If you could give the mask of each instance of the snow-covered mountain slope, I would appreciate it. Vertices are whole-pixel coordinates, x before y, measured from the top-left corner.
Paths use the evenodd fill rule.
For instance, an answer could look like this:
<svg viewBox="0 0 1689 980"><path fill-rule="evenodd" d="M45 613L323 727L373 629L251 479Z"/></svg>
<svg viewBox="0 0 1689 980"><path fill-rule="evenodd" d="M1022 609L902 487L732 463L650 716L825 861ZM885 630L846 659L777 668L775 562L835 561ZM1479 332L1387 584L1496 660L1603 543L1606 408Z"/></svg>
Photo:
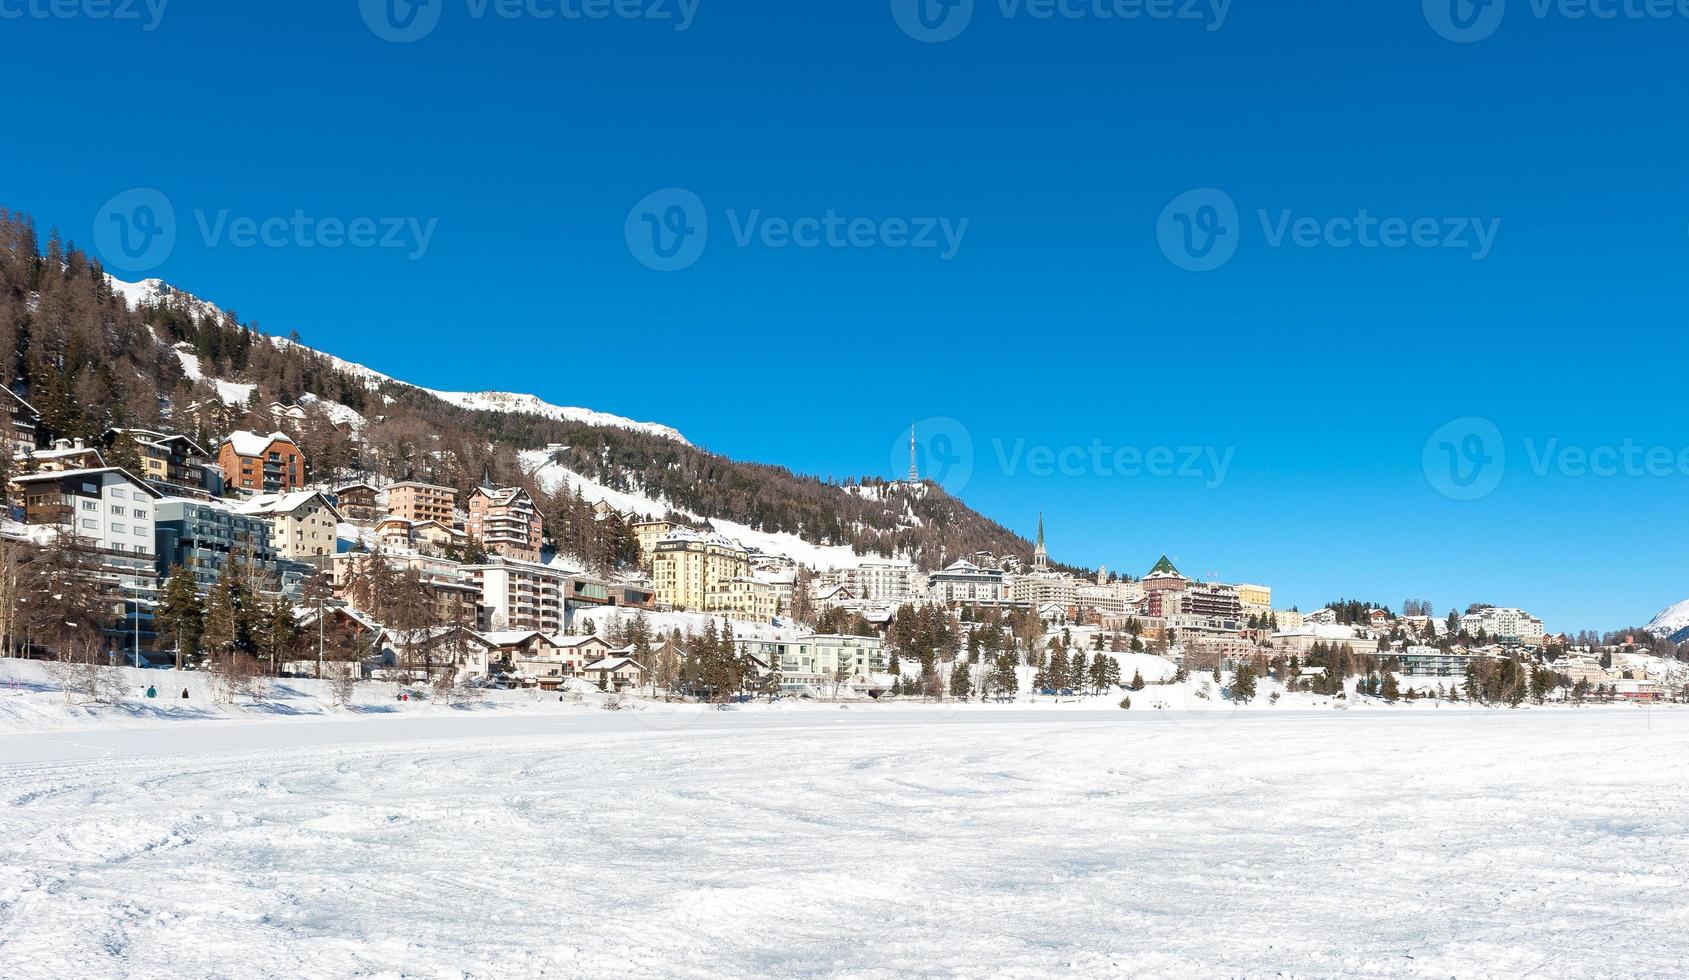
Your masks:
<svg viewBox="0 0 1689 980"><path fill-rule="evenodd" d="M1675 642L1681 643L1689 639L1689 600L1684 600L1660 612L1644 627L1649 632Z"/></svg>
<svg viewBox="0 0 1689 980"><path fill-rule="evenodd" d="M362 379L371 389L388 382L405 385L469 411L527 413L564 421L643 432L686 443L684 436L672 427L658 423L642 422L585 408L557 406L532 395L502 392L446 392L425 388L396 379L367 367L316 350L329 360L339 371ZM177 289L157 278L131 283L107 275L114 292L124 297L131 308L159 303L166 297L186 301L198 316L222 317L225 313L212 303ZM185 373L195 380L201 380L197 355L178 349ZM239 395L242 385L210 378L226 402ZM294 343L286 338L270 337L272 343L281 346Z"/></svg>
<svg viewBox="0 0 1689 980"><path fill-rule="evenodd" d="M658 423L636 422L614 415L577 407L563 407L550 404L532 395L501 392L448 392L429 389L421 389L455 406L473 411L533 414L554 419L602 427L623 428L645 432L682 442L687 442L678 430Z"/></svg>
<svg viewBox="0 0 1689 980"><path fill-rule="evenodd" d="M638 493L621 491L606 487L554 461L550 450L530 450L518 454L521 464L538 485L549 493L555 493L564 487L579 491L588 502L604 501L621 513L629 513L646 518L663 518L674 512L702 524L706 522L718 532L745 547L765 554L782 555L818 570L854 567L866 559L848 547L816 544L794 534L766 532L730 521L705 517Z"/></svg>

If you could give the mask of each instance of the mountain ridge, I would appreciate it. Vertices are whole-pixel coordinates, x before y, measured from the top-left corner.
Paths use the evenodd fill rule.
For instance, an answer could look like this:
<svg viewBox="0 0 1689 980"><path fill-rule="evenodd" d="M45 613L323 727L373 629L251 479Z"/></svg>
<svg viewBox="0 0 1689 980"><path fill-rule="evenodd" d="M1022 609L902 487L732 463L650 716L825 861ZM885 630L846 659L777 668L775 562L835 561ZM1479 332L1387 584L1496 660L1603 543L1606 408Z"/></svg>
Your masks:
<svg viewBox="0 0 1689 980"><path fill-rule="evenodd" d="M467 491L479 485L525 486L534 493L553 546L603 568L626 568L639 559L626 514L605 514L582 490L637 496L647 514L668 507L682 522L737 527L742 535L831 561L846 551L860 559L903 557L928 570L982 552L1030 561L1032 543L930 483L895 482L872 476L841 481L796 473L782 466L735 460L692 445L676 428L583 409L563 408L529 395L435 392L308 346L296 333L281 337L264 333L214 304L160 279L131 282L108 276L97 261L54 235L41 244L29 217L0 209L0 369L40 413L41 429L52 436L97 441L114 426L181 432L210 447L234 430L289 431L307 457L310 480L320 485L352 479L423 480ZM557 479L538 485L546 462Z"/></svg>
<svg viewBox="0 0 1689 980"><path fill-rule="evenodd" d="M404 385L471 411L519 412L594 425L633 429L647 432L684 443L689 442L676 428L658 423L639 421L583 407L558 406L531 394L502 391L459 392L438 390L415 384L301 343L304 348L328 359L343 372L365 379L374 388L385 382ZM220 318L229 315L216 304L158 278L128 282L106 273L107 280L114 292L123 297L132 309L161 302L168 296L178 297L202 315ZM292 344L292 339L271 336L271 343Z"/></svg>

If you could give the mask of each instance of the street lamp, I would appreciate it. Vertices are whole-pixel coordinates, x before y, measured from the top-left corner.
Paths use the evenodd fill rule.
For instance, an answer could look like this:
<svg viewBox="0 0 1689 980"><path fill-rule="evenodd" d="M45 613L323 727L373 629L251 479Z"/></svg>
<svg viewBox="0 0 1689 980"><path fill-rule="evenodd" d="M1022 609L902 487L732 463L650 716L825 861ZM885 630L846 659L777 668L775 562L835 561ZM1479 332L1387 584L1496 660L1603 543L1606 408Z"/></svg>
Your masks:
<svg viewBox="0 0 1689 980"><path fill-rule="evenodd" d="M135 669L140 669L139 643L140 593L140 585L138 579L133 584L134 592L134 610L132 618L133 634L133 645L132 650Z"/></svg>

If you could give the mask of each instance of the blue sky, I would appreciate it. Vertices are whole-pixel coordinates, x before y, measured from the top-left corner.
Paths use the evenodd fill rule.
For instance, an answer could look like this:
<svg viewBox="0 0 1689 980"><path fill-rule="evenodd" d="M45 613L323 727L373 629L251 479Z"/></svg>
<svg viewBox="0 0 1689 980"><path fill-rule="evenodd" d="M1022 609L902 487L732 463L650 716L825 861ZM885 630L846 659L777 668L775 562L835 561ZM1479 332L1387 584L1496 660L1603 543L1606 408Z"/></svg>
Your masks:
<svg viewBox="0 0 1689 980"><path fill-rule="evenodd" d="M1524 605L1561 630L1626 626L1689 594L1680 554L1689 476L1677 465L1594 476L1558 454L1540 475L1533 454L1632 445L1675 453L1689 445L1677 390L1689 245L1682 93L1685 20L1578 19L1513 0L1492 36L1457 44L1434 32L1420 3L1233 4L1217 19L1101 18L1091 0L1049 20L980 0L960 37L938 44L911 39L885 3L698 2L686 31L674 19L542 17L552 0L508 18L477 0L435 0L438 24L411 44L382 41L353 0L280 6L173 0L155 21L38 16L20 0L5 0L0 78L15 95L0 167L0 202L87 243L107 201L130 188L157 188L175 209L176 244L147 271L312 344L432 388L514 390L676 426L709 449L824 475L888 474L910 419L955 418L974 447L965 499L1028 535L1043 508L1057 558L1141 573L1164 551L1191 573L1273 584L1280 604L1308 608L1340 596ZM410 220L433 229L426 248L326 247L290 230L273 246L243 247L199 224L293 216ZM1201 448L1229 461L1223 479L1001 466L1016 447ZM709 222L707 245L686 269L656 272L629 248L630 208L667 187L695 194ZM1508 456L1498 484L1479 500L1450 499L1426 473L1426 441L1452 418L1488 420ZM1168 204L1196 188L1217 188L1237 210L1235 257L1211 272L1181 269L1160 246ZM1274 235L1285 220L1355 218L1361 214L1434 222L1438 247L1334 248L1344 231ZM868 220L864 247L783 247L767 220L826 217ZM966 223L955 251L897 246L896 220ZM1499 229L1483 258L1452 231L1468 218ZM498 335L509 343L437 355L457 338ZM648 383L665 359L677 384Z"/></svg>

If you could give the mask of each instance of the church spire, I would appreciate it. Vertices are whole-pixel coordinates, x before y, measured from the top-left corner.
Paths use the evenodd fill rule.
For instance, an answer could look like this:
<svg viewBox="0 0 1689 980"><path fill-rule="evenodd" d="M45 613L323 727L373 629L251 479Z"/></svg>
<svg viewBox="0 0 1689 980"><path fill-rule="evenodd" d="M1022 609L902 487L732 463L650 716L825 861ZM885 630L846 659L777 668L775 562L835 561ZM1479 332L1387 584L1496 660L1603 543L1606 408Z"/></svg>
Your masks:
<svg viewBox="0 0 1689 980"><path fill-rule="evenodd" d="M1044 516L1041 510L1039 514L1036 546L1034 560L1034 568L1041 571L1048 569L1048 557L1045 543Z"/></svg>

